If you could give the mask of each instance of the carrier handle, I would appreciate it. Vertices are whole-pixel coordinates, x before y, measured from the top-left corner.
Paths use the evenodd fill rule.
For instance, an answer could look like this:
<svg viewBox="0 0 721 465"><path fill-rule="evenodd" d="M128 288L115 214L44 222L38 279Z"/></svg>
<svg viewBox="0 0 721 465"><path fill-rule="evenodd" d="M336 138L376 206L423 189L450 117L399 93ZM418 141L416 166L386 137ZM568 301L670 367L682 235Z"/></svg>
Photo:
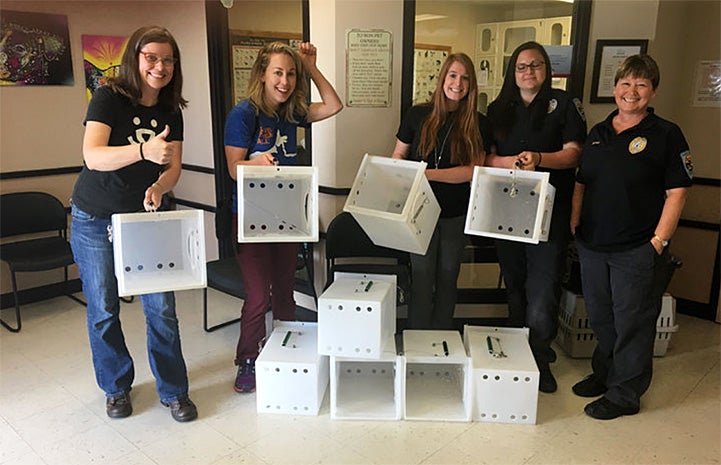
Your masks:
<svg viewBox="0 0 721 465"><path fill-rule="evenodd" d="M424 192L420 192L417 196L414 202L414 208L415 212L412 217L411 222L415 223L423 209L424 205L430 202L429 201Z"/></svg>
<svg viewBox="0 0 721 465"><path fill-rule="evenodd" d="M199 235L199 231L195 229L190 231L187 237L186 244L187 248L187 252L191 269L195 270L199 267L200 263L198 249L199 251L199 246L197 238Z"/></svg>

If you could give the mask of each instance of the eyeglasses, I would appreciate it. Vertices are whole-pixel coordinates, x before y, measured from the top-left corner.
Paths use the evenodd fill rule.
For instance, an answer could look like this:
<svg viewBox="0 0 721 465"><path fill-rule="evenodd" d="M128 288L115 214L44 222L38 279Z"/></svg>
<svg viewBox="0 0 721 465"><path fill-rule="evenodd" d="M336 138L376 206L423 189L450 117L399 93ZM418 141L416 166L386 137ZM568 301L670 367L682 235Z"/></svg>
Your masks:
<svg viewBox="0 0 721 465"><path fill-rule="evenodd" d="M169 67L174 66L177 61L177 58L169 57L161 58L155 54L148 52L139 51L139 53L143 55L146 61L150 64L154 66L159 60L164 67Z"/></svg>
<svg viewBox="0 0 721 465"><path fill-rule="evenodd" d="M545 65L545 62L541 61L539 62L533 61L529 64L522 63L520 64L516 64L515 67L516 72L522 73L524 72L529 68L530 68L535 71Z"/></svg>

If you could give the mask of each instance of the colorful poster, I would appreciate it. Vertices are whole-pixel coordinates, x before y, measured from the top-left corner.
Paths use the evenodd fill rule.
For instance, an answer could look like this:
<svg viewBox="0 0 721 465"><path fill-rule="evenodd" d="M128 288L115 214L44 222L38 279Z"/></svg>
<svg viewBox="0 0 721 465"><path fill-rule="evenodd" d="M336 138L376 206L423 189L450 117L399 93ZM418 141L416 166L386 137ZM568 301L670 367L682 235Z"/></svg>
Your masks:
<svg viewBox="0 0 721 465"><path fill-rule="evenodd" d="M67 16L59 15L1 10L0 15L0 85L12 86L31 85L74 85Z"/></svg>
<svg viewBox="0 0 721 465"><path fill-rule="evenodd" d="M89 100L96 89L105 84L110 77L117 76L119 72L121 59L128 41L128 37L93 35L81 35L83 54L83 60L86 88L86 93Z"/></svg>

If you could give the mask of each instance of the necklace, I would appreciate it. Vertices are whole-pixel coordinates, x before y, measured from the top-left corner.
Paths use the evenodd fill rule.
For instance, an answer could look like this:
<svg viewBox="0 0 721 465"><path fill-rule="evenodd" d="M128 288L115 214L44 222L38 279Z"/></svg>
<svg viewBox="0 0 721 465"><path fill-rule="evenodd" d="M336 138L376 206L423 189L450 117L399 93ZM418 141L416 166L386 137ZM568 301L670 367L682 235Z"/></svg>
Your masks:
<svg viewBox="0 0 721 465"><path fill-rule="evenodd" d="M439 163L442 158L447 139L448 138L454 124L451 122L443 140L441 146L440 152L439 153L437 145L434 149L435 168L438 169L440 168Z"/></svg>

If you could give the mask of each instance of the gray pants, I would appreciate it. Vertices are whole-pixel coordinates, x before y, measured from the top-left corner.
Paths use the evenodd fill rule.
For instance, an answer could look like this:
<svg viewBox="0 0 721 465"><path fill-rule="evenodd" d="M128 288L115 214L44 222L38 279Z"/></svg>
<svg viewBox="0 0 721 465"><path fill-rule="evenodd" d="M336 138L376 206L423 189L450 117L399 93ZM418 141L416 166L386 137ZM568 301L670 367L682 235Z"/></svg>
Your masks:
<svg viewBox="0 0 721 465"><path fill-rule="evenodd" d="M463 252L468 240L464 233L465 216L449 218L439 218L425 255L411 254L412 278L412 291L408 319L410 329L439 329L444 330L453 329L453 316L457 299L457 282Z"/></svg>

